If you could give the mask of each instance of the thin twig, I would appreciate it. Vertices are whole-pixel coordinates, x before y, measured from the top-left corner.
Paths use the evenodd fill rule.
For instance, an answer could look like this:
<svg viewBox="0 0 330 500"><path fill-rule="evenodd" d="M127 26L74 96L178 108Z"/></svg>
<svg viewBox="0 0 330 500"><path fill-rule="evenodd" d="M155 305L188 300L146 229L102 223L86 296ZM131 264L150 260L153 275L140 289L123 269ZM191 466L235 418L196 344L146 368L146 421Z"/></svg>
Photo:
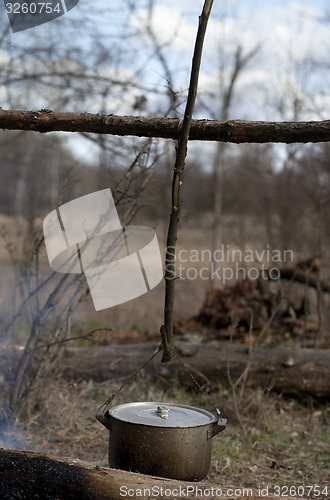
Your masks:
<svg viewBox="0 0 330 500"><path fill-rule="evenodd" d="M231 377L230 370L229 355L230 349L228 350L227 363L227 378L231 388L232 392L232 397L236 416L243 435L245 440L247 439L247 435L242 421L241 419L239 410L237 402L236 391L236 384L234 383L233 382ZM231 318L232 326L229 342L230 342L230 346L231 348L232 344L233 337L238 325L238 321L232 316Z"/></svg>
<svg viewBox="0 0 330 500"><path fill-rule="evenodd" d="M244 388L246 382L247 376L251 366L253 358L254 351L256 347L259 343L270 325L274 319L282 304L284 300L284 296L282 296L280 301L275 308L267 321L264 325L261 331L253 345L249 345L249 355L247 364L244 370L240 376L236 381L234 385L237 387L239 383L243 380L243 388L240 393L243 394Z"/></svg>
<svg viewBox="0 0 330 500"><path fill-rule="evenodd" d="M33 349L35 350L52 347L52 346L62 344L69 342L72 342L76 340L87 339L91 339L94 334L98 332L105 331L114 331L114 329L110 328L97 328L86 334L78 336L68 338L52 342L47 344L43 344L36 347ZM96 342L99 342L95 339L92 339Z"/></svg>

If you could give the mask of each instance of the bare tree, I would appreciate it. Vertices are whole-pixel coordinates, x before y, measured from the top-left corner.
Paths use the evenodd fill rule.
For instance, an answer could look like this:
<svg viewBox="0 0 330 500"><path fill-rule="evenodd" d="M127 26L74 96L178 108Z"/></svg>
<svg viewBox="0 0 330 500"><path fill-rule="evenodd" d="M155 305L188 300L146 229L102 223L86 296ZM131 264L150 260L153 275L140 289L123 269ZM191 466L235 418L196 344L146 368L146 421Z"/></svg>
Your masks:
<svg viewBox="0 0 330 500"><path fill-rule="evenodd" d="M225 143L219 141L216 146L216 150L213 167L214 177L214 206L213 235L212 254L214 259L215 251L220 248L221 242L221 228L222 216L223 194L223 175L224 165ZM229 118L229 110L234 97L234 92L236 83L241 73L245 67L258 51L260 47L257 45L244 56L242 47L238 45L234 57L234 63L226 85L223 78L221 78L220 89L221 101L220 120L226 122Z"/></svg>

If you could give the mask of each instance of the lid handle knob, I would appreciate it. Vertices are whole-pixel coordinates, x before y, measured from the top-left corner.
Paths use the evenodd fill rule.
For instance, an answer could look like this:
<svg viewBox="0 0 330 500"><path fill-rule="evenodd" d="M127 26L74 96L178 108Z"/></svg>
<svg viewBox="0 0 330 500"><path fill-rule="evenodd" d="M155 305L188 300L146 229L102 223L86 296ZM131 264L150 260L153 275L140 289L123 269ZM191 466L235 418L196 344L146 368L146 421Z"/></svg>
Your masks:
<svg viewBox="0 0 330 500"><path fill-rule="evenodd" d="M158 415L159 416L164 419L168 419L168 415L169 411L167 408L158 406L156 412Z"/></svg>

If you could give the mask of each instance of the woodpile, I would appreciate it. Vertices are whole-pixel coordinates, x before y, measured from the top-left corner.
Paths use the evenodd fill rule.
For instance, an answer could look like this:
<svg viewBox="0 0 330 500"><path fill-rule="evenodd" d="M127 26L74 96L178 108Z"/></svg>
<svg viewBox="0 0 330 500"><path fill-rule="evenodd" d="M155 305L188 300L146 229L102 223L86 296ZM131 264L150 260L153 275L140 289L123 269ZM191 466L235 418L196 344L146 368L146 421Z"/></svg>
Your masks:
<svg viewBox="0 0 330 500"><path fill-rule="evenodd" d="M234 286L223 289L210 288L207 292L204 304L200 312L195 318L197 322L211 329L231 331L233 325L237 324L237 328L239 332L249 332L251 323L254 330L262 329L270 316L276 304L278 297L277 292L272 292L265 294L262 289L258 286L259 282L255 282L247 280L243 280L237 282Z"/></svg>
<svg viewBox="0 0 330 500"><path fill-rule="evenodd" d="M263 341L276 344L288 339L298 346L309 347L315 347L316 340L319 340L319 320L315 310L311 315L311 308L307 295L303 290L306 285L308 291L318 289L326 293L330 292L330 284L318 279L319 265L319 259L310 259L291 268L279 269L281 280L287 280L294 284L295 290L294 297L283 294L283 287L277 282L273 282L262 279L252 281L247 279L239 281L232 285L223 289L213 288L208 288L204 303L198 314L187 320L176 320L175 325L176 334L185 335L189 332L200 332L207 341L220 341L229 339L237 343L254 343L262 331ZM322 347L330 347L330 341L329 337L323 340Z"/></svg>

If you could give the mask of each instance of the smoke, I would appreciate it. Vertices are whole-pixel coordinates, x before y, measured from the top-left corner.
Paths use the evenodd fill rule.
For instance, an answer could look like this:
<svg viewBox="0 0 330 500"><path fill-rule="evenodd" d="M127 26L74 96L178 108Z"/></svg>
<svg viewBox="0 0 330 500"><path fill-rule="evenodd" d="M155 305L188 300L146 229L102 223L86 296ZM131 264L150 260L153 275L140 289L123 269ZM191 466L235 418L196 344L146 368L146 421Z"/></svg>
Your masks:
<svg viewBox="0 0 330 500"><path fill-rule="evenodd" d="M0 408L0 446L4 448L11 449L23 449L24 441L22 437L19 429L15 421L13 414L11 410L8 406L4 405Z"/></svg>
<svg viewBox="0 0 330 500"><path fill-rule="evenodd" d="M18 426L13 412L8 403L8 385L10 384L13 370L15 365L11 360L12 357L8 349L4 349L0 357L0 366L1 370L0 377L0 447L11 449L24 449L24 440Z"/></svg>

